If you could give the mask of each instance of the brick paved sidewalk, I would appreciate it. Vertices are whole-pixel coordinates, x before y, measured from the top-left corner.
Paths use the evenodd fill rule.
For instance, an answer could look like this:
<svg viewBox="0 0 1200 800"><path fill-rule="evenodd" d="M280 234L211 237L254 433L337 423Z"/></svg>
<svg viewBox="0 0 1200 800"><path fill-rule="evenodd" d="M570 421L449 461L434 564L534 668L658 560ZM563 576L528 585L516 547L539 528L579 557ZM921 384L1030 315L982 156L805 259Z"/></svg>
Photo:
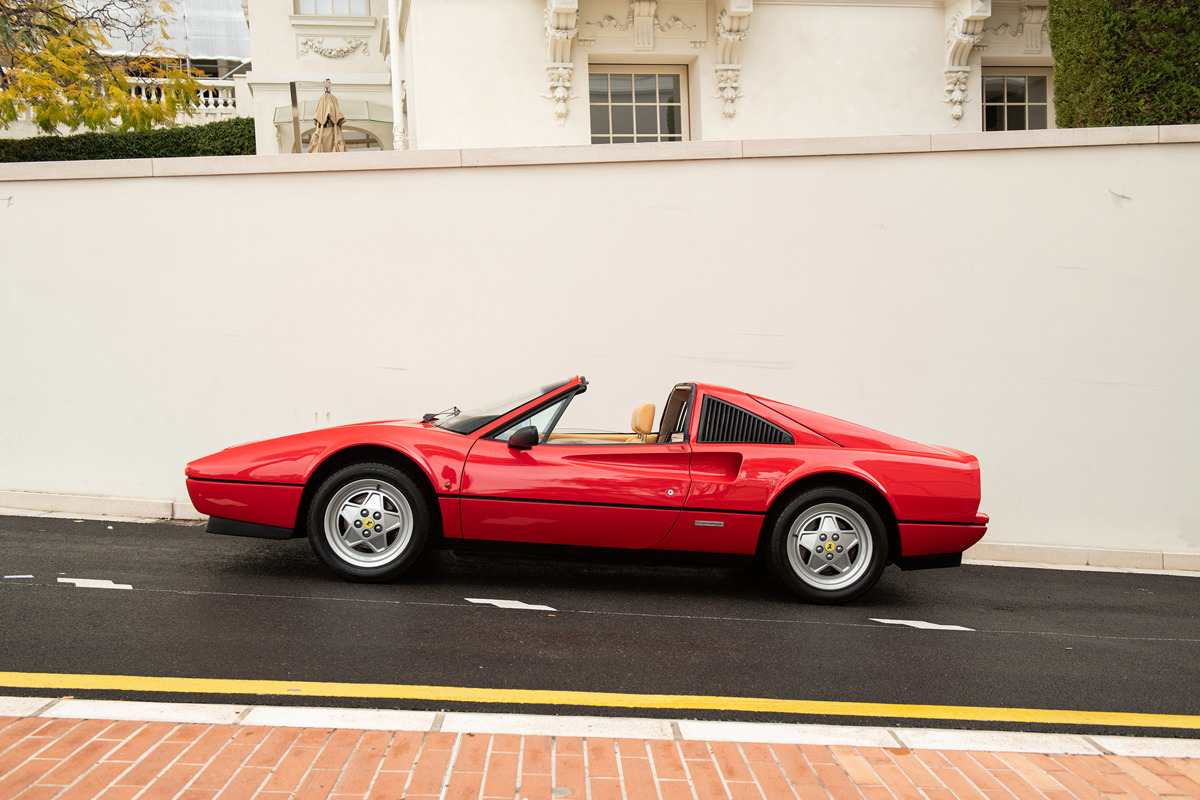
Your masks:
<svg viewBox="0 0 1200 800"><path fill-rule="evenodd" d="M1051 754L807 745L416 731L391 731L0 716L0 800L176 798L192 800L215 798L307 799L312 798L496 798L538 800L572 798L646 800L682 798L835 798L1019 799L1200 797L1200 758Z"/></svg>

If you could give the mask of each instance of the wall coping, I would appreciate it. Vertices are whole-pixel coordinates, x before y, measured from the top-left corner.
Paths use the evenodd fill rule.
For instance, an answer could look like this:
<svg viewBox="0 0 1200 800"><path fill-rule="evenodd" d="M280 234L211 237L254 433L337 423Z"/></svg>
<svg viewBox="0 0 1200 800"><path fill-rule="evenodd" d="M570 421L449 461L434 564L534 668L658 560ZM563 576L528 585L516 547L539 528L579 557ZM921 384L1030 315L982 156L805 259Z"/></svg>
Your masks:
<svg viewBox="0 0 1200 800"><path fill-rule="evenodd" d="M764 158L933 153L1127 145L1200 143L1200 125L1065 129L982 133L917 134L852 137L702 141L668 143L552 146L370 152L321 155L296 154L15 163L0 164L0 182L27 181L342 172L389 170L714 160Z"/></svg>

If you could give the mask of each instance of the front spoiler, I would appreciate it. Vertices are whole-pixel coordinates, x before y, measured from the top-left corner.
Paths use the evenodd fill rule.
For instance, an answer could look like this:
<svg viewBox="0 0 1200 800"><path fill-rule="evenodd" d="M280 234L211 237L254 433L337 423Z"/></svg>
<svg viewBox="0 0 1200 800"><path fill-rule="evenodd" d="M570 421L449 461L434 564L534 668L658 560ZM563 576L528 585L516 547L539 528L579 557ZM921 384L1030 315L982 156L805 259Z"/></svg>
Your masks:
<svg viewBox="0 0 1200 800"><path fill-rule="evenodd" d="M207 532L216 534L279 540L297 538L294 529L239 521L214 516L210 516L206 528Z"/></svg>

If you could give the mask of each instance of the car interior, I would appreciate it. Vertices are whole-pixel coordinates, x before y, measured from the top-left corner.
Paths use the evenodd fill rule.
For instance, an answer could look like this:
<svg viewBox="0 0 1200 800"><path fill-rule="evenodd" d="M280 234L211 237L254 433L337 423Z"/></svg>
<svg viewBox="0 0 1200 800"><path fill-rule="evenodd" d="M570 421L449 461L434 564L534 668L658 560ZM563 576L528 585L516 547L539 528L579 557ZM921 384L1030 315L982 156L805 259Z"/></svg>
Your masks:
<svg viewBox="0 0 1200 800"><path fill-rule="evenodd" d="M688 414L695 389L692 384L678 384L672 390L667 400L657 433L654 429L656 406L652 403L644 403L637 406L632 413L630 433L615 433L584 431L552 431L544 440L545 444L562 445L643 444L685 442L687 434Z"/></svg>

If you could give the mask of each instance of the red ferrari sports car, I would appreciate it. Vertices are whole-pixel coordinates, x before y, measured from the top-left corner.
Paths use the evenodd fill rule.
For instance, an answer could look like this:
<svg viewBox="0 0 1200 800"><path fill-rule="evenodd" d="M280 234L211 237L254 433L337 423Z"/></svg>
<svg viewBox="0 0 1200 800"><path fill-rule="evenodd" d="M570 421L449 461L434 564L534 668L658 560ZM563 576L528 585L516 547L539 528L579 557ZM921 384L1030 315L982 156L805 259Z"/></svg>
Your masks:
<svg viewBox="0 0 1200 800"><path fill-rule="evenodd" d="M333 571L353 581L383 581L408 569L426 546L483 541L763 556L779 582L807 600L842 603L868 591L890 561L905 569L958 566L963 551L984 536L988 517L980 512L980 469L977 458L954 449L924 445L741 391L699 383L679 383L671 389L656 428L654 404L637 406L628 433L560 428L563 413L588 387L585 377L574 377L481 410L461 412L456 408L416 419L353 424L237 446L189 463L186 469L188 492L213 533L281 539L308 536L316 555Z"/></svg>

